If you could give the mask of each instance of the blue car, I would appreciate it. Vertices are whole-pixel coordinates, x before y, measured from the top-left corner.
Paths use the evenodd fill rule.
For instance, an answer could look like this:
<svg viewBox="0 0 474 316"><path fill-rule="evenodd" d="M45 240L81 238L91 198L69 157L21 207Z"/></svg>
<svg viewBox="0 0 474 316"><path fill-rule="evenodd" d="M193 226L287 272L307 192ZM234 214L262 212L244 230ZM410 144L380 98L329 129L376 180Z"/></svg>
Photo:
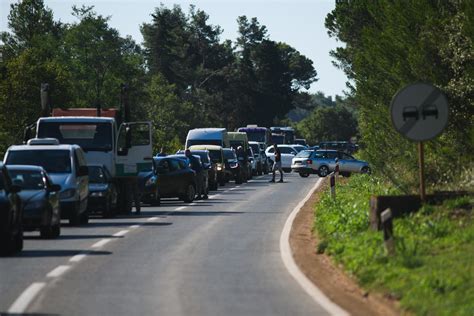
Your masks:
<svg viewBox="0 0 474 316"><path fill-rule="evenodd" d="M89 192L88 211L91 213L100 213L104 218L116 216L118 195L116 186L112 181L112 176L108 170L104 165L94 164L88 165L89 177Z"/></svg>
<svg viewBox="0 0 474 316"><path fill-rule="evenodd" d="M12 184L10 177L6 168L1 162L0 164L0 254L8 254L23 250L23 234L22 219L23 207L18 193L22 190L19 186Z"/></svg>
<svg viewBox="0 0 474 316"><path fill-rule="evenodd" d="M27 231L39 230L41 238L52 239L60 236L60 221L61 217L58 192L62 189L59 185L53 183L51 179L44 169L40 166L18 165L8 165L7 169L13 184L18 186L22 189L18 194L21 199L23 206L23 229Z"/></svg>

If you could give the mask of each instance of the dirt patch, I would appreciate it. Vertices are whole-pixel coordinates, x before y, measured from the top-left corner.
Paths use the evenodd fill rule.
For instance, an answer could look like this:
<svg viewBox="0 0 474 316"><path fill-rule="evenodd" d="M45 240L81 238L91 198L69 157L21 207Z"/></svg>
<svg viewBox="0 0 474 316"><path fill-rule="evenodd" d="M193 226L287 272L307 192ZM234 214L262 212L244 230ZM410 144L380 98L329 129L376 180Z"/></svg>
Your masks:
<svg viewBox="0 0 474 316"><path fill-rule="evenodd" d="M312 196L305 204L296 217L290 233L290 245L296 263L304 274L334 302L346 310L352 315L359 315L363 316L380 315L386 316L395 315L400 315L396 302L388 299L376 294L369 293L359 287L356 282L352 279L325 254L316 254L316 247L318 243L317 238L313 235L312 230L314 215L314 206L320 199L321 192L328 189L329 180L325 179L323 185Z"/></svg>

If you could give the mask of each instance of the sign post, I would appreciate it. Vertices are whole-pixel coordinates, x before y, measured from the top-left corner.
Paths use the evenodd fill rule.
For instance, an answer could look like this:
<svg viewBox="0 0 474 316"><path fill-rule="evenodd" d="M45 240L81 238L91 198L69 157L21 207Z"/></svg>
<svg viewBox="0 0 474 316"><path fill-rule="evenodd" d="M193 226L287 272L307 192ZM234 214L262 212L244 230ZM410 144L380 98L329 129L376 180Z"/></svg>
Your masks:
<svg viewBox="0 0 474 316"><path fill-rule="evenodd" d="M448 121L448 115L449 111L447 99L443 92L433 85L425 83L416 83L407 86L396 93L391 102L390 108L392 123L396 130L407 139L418 142L419 169L420 183L420 197L421 201L425 201L426 197L424 171L424 149L423 142L434 138L440 135L446 126Z"/></svg>

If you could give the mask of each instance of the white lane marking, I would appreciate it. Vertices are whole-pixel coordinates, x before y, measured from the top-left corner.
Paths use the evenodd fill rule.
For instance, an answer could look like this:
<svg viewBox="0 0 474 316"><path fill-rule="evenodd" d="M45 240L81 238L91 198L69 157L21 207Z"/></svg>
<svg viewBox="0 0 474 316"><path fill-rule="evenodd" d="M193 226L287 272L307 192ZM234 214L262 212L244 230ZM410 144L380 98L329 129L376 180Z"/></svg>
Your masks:
<svg viewBox="0 0 474 316"><path fill-rule="evenodd" d="M69 259L69 262L79 262L83 260L85 257L86 259L87 253L81 253L83 254L78 254L74 256Z"/></svg>
<svg viewBox="0 0 474 316"><path fill-rule="evenodd" d="M158 217L152 217L147 219L148 222L153 221L159 220L158 219Z"/></svg>
<svg viewBox="0 0 474 316"><path fill-rule="evenodd" d="M10 314L23 314L27 308L29 304L33 301L36 296L46 285L46 283L38 282L34 283L32 283L15 301L10 307L8 310L9 315Z"/></svg>
<svg viewBox="0 0 474 316"><path fill-rule="evenodd" d="M345 316L351 315L349 313L333 302L314 284L313 284L299 268L295 262L292 253L289 241L290 233L294 220L299 211L310 198L315 191L320 187L324 178L320 178L306 196L292 211L286 221L282 232L280 236L280 251L282 260L286 268L290 274L311 298L332 315Z"/></svg>
<svg viewBox="0 0 474 316"><path fill-rule="evenodd" d="M222 196L219 194L215 194L217 195L213 195L209 197L209 199L213 199Z"/></svg>
<svg viewBox="0 0 474 316"><path fill-rule="evenodd" d="M174 210L177 211L183 210L187 207L185 206L181 206L183 207L179 207Z"/></svg>
<svg viewBox="0 0 474 316"><path fill-rule="evenodd" d="M103 247L103 246L111 241L111 239L103 239L99 241L92 245L91 248L99 248Z"/></svg>
<svg viewBox="0 0 474 316"><path fill-rule="evenodd" d="M122 230L112 235L115 237L120 237L125 235L130 231L128 230Z"/></svg>
<svg viewBox="0 0 474 316"><path fill-rule="evenodd" d="M239 185L234 188L240 188L240 185Z"/></svg>
<svg viewBox="0 0 474 316"><path fill-rule="evenodd" d="M189 206L195 206L196 205L195 201L194 203L190 203Z"/></svg>
<svg viewBox="0 0 474 316"><path fill-rule="evenodd" d="M55 278L60 276L70 269L71 267L72 266L64 265L60 265L54 269L47 274L46 276L50 278Z"/></svg>
<svg viewBox="0 0 474 316"><path fill-rule="evenodd" d="M128 228L133 229L135 229L140 227L140 225L132 225Z"/></svg>
<svg viewBox="0 0 474 316"><path fill-rule="evenodd" d="M229 191L232 191L237 189L237 187L236 187L229 189Z"/></svg>

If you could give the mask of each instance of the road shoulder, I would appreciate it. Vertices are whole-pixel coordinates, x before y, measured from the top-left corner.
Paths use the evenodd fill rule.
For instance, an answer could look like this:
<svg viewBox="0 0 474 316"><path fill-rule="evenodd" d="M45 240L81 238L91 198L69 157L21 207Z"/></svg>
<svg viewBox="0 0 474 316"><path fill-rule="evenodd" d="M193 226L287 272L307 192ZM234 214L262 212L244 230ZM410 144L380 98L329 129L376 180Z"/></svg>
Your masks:
<svg viewBox="0 0 474 316"><path fill-rule="evenodd" d="M304 205L298 213L294 221L290 234L290 246L295 261L301 271L332 301L346 310L352 315L399 315L396 304L397 303L374 294L368 293L359 287L355 281L342 271L326 254L316 254L317 239L312 232L314 216L314 206L319 200L321 192L328 189L328 182L325 178L323 185L313 193L311 197Z"/></svg>

